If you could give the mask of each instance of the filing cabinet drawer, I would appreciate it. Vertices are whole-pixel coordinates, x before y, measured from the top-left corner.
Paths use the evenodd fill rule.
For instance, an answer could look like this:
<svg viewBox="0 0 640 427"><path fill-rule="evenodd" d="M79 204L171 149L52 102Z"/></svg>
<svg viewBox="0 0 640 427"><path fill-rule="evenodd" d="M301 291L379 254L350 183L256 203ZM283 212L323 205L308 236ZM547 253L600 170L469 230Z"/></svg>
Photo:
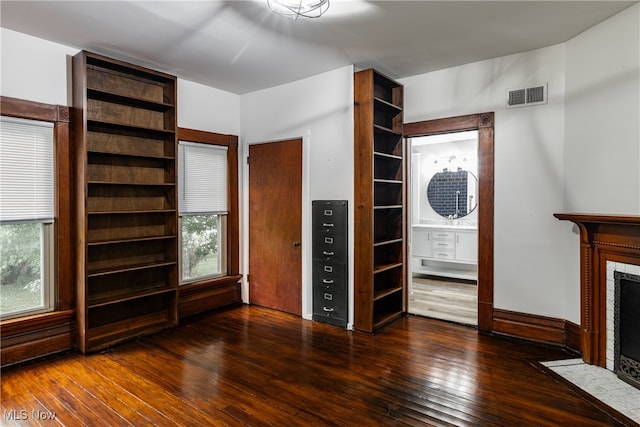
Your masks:
<svg viewBox="0 0 640 427"><path fill-rule="evenodd" d="M346 201L314 201L312 206L313 226L313 233L317 232L346 234L347 226L347 206Z"/></svg>
<svg viewBox="0 0 640 427"><path fill-rule="evenodd" d="M315 260L313 266L313 289L317 288L325 290L339 290L346 291L347 287L347 268L346 264L335 263L319 261Z"/></svg>
<svg viewBox="0 0 640 427"><path fill-rule="evenodd" d="M346 238L343 234L329 233L315 233L313 237L313 258L329 261L342 262L346 262L347 257L346 250Z"/></svg>
<svg viewBox="0 0 640 427"><path fill-rule="evenodd" d="M314 289L313 296L313 311L314 317L338 319L346 322L347 314L347 306L346 295L344 292L326 291L319 289Z"/></svg>

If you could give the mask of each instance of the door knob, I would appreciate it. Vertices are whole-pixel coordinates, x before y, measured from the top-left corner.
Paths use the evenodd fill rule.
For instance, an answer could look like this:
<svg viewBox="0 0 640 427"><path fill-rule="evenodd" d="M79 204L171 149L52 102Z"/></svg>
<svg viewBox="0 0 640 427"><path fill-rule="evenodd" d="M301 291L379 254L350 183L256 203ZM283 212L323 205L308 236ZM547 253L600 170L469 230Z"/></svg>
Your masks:
<svg viewBox="0 0 640 427"><path fill-rule="evenodd" d="M298 241L294 241L293 244L294 247L300 246L301 243Z"/></svg>

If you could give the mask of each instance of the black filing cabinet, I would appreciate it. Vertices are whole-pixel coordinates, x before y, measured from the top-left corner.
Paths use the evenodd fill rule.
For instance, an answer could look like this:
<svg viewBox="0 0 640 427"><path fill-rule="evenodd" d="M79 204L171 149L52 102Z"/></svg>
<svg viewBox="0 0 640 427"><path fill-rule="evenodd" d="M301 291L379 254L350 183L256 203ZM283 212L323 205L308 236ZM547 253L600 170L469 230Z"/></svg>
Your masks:
<svg viewBox="0 0 640 427"><path fill-rule="evenodd" d="M312 272L313 280L313 320L323 322L342 327L346 327L348 319L347 264L348 259L347 206L347 200L317 200L312 202L312 223L313 227L312 236L313 246L312 250L313 262Z"/></svg>

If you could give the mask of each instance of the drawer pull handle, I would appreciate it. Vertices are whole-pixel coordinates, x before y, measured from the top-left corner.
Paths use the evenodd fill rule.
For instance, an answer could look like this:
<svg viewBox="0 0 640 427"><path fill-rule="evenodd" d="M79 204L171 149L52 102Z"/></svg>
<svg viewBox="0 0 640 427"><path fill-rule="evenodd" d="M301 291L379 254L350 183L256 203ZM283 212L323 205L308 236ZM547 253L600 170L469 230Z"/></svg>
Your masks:
<svg viewBox="0 0 640 427"><path fill-rule="evenodd" d="M323 307L323 310L326 312L333 312L334 310L333 308Z"/></svg>
<svg viewBox="0 0 640 427"><path fill-rule="evenodd" d="M332 251L323 251L323 255L329 256L333 256L334 254L334 252Z"/></svg>
<svg viewBox="0 0 640 427"><path fill-rule="evenodd" d="M445 256L445 257L449 255L446 253L438 253L439 256Z"/></svg>
<svg viewBox="0 0 640 427"><path fill-rule="evenodd" d="M333 298L332 294L326 293L324 293L324 299L329 300L333 300Z"/></svg>
<svg viewBox="0 0 640 427"><path fill-rule="evenodd" d="M333 284L334 282L334 280L332 279L323 279L323 283L326 284Z"/></svg>
<svg viewBox="0 0 640 427"><path fill-rule="evenodd" d="M334 227L334 224L332 223L323 223L323 227Z"/></svg>

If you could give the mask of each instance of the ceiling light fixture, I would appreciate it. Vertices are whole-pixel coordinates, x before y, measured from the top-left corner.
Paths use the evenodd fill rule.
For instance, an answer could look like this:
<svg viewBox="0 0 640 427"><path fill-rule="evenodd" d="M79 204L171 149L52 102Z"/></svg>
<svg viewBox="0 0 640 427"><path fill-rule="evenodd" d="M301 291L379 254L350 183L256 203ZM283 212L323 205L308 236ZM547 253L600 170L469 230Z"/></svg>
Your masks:
<svg viewBox="0 0 640 427"><path fill-rule="evenodd" d="M296 20L301 17L306 18L317 18L323 15L329 8L329 0L267 0L267 3L273 12L287 17L291 19Z"/></svg>

